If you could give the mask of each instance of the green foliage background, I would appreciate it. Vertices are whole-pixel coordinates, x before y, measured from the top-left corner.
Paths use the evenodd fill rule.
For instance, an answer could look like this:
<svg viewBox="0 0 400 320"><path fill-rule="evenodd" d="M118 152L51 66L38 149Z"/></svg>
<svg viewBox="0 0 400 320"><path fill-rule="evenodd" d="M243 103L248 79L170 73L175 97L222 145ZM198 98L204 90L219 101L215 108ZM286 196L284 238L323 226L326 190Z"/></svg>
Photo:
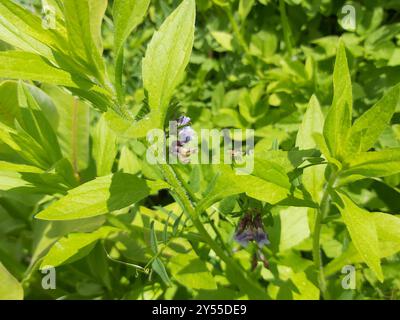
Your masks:
<svg viewBox="0 0 400 320"><path fill-rule="evenodd" d="M400 218L400 58L400 1L355 1L357 29L350 31L343 29L345 1L309 0L184 0L133 0L2 0L0 8L0 299L383 299L398 299L400 287ZM230 165L152 165L147 162L145 135L151 128L164 128L164 124L182 114L190 116L194 129L250 128L255 130L255 171L249 176L236 176ZM261 250L269 263L269 269L261 263L251 267L256 245L242 248L232 239L243 210L260 210L271 244ZM342 287L342 268L347 265L356 267L355 288L348 291ZM46 266L55 266L57 274L56 290L45 290L42 286ZM50 5L56 11L56 29L42 28L42 10Z"/></svg>

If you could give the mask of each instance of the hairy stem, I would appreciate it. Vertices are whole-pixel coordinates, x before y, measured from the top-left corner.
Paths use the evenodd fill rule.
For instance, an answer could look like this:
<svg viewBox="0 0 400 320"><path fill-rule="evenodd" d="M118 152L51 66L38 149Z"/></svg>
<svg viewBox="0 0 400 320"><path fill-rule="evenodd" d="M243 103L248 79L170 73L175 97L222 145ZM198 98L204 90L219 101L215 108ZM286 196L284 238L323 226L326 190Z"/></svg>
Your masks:
<svg viewBox="0 0 400 320"><path fill-rule="evenodd" d="M243 269L238 265L236 261L227 255L217 242L214 241L205 228L199 217L198 213L195 208L182 184L177 177L172 167L167 164L161 164L160 167L166 180L172 187L183 209L193 222L193 224L204 240L234 274L234 278L238 287L252 299L265 299L267 296L265 291L252 279L245 274Z"/></svg>

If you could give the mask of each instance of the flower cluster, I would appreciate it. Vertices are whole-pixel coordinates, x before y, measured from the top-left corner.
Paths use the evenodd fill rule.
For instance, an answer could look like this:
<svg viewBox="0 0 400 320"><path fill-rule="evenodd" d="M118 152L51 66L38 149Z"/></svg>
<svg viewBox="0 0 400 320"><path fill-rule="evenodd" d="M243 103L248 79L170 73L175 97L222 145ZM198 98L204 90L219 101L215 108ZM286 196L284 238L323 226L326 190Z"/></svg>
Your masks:
<svg viewBox="0 0 400 320"><path fill-rule="evenodd" d="M260 213L254 215L249 212L244 215L240 221L234 237L237 242L246 248L250 241L255 241L260 249L265 245L267 245L270 243L264 228Z"/></svg>
<svg viewBox="0 0 400 320"><path fill-rule="evenodd" d="M242 218L239 223L234 237L237 242L246 248L251 240L257 243L257 249L253 253L251 262L252 270L256 269L259 260L262 262L265 268L269 268L269 263L263 254L261 248L265 245L270 244L267 234L264 229L264 228L260 213L253 214L252 212L247 212Z"/></svg>
<svg viewBox="0 0 400 320"><path fill-rule="evenodd" d="M171 149L171 153L178 157L178 158L182 163L186 164L190 162L190 156L198 150L196 148L192 148L188 146L189 142L192 140L195 135L195 132L190 125L191 118L184 116L180 116L176 122L177 132L177 140L172 143Z"/></svg>

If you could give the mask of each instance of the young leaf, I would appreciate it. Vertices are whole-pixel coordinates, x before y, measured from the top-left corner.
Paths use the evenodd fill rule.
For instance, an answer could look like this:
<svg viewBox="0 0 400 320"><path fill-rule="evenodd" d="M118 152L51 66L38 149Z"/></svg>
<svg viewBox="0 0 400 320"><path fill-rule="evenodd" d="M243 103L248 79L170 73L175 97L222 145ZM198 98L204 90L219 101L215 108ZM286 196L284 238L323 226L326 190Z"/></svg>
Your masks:
<svg viewBox="0 0 400 320"><path fill-rule="evenodd" d="M3 265L0 261L0 284L1 282L0 291L0 300L22 300L24 296L23 288L21 284L15 279Z"/></svg>
<svg viewBox="0 0 400 320"><path fill-rule="evenodd" d="M195 0L184 0L179 6L164 22L158 31L155 32L152 39L147 48L145 57L142 64L142 69L144 88L147 90L150 108L158 112L158 120L156 124L159 126L163 123L169 102L173 94L174 90L182 79L191 54L194 38L195 10Z"/></svg>
<svg viewBox="0 0 400 320"><path fill-rule="evenodd" d="M96 162L97 175L102 176L106 175L110 173L117 153L117 137L115 133L109 128L103 116L102 116L96 126L95 131L93 135L93 156Z"/></svg>
<svg viewBox="0 0 400 320"><path fill-rule="evenodd" d="M135 203L149 195L153 186L148 182L135 176L124 173L115 173L117 174L97 178L69 191L67 195L53 203L37 215L36 218L46 220L65 220L80 219L105 214L117 210L125 208ZM153 188L156 190L165 186L158 185Z"/></svg>
<svg viewBox="0 0 400 320"><path fill-rule="evenodd" d="M356 120L350 130L349 137L346 143L346 152L351 156L356 153L367 151L374 145L383 131L390 123L390 121L397 108L400 104L400 85L397 85L389 90L382 99L377 102L373 107L368 110L360 117Z"/></svg>
<svg viewBox="0 0 400 320"><path fill-rule="evenodd" d="M353 244L365 262L372 270L380 281L383 281L383 275L380 263L380 252L377 232L375 223L368 212L360 208L349 198L345 194L341 193L339 195L341 202L336 201L336 205L340 211L347 228L350 234Z"/></svg>
<svg viewBox="0 0 400 320"><path fill-rule="evenodd" d="M89 0L90 20L90 27L92 34L93 40L96 46L98 51L101 55L103 51L102 34L102 22L107 8L108 0Z"/></svg>
<svg viewBox="0 0 400 320"><path fill-rule="evenodd" d="M333 78L334 90L334 94L333 101L326 118L323 132L328 147L333 157L340 160L343 155L343 147L348 135L352 121L352 91L351 78L346 56L346 50L342 39L339 43L334 70Z"/></svg>
<svg viewBox="0 0 400 320"><path fill-rule="evenodd" d="M14 121L16 117L19 113L18 102L18 87L16 82L12 81L5 81L0 84L0 122L6 125L11 127L14 125Z"/></svg>
<svg viewBox="0 0 400 320"><path fill-rule="evenodd" d="M115 65L115 82L118 95L121 103L123 102L123 88L122 81L124 44L130 34L143 20L150 2L150 0L116 0L113 7L114 29L115 27L114 40L114 50L116 58Z"/></svg>
<svg viewBox="0 0 400 320"><path fill-rule="evenodd" d="M324 122L324 118L323 114L321 110L320 104L316 96L314 94L310 100L307 110L304 116L298 132L296 142L296 146L302 149L312 149L316 147L316 144L313 137L314 133L318 133L322 134L323 130Z"/></svg>

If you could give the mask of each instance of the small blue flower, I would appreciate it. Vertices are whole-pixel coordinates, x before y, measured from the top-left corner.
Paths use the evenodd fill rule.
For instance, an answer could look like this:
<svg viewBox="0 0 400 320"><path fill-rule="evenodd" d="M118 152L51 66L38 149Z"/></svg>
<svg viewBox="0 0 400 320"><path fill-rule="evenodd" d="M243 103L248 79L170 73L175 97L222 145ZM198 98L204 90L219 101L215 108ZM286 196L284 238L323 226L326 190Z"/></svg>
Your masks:
<svg viewBox="0 0 400 320"><path fill-rule="evenodd" d="M188 117L184 116L180 116L177 121L178 128L179 127L185 126L190 123L191 119Z"/></svg>
<svg viewBox="0 0 400 320"><path fill-rule="evenodd" d="M260 249L265 245L270 244L267 234L264 229L263 223L261 217L259 213L253 217L251 213L246 213L240 221L234 237L235 241L236 241L243 246L246 247L250 241L255 241Z"/></svg>
<svg viewBox="0 0 400 320"><path fill-rule="evenodd" d="M187 143L191 141L193 138L195 134L195 131L189 126L184 126L178 133L178 142L182 145Z"/></svg>

